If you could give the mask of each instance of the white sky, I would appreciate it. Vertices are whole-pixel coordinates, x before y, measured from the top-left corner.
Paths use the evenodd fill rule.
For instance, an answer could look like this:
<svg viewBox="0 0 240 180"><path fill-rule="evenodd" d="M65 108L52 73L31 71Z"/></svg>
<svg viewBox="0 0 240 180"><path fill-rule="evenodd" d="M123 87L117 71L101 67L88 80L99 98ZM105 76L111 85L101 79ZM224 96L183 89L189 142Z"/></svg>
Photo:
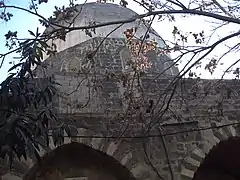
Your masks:
<svg viewBox="0 0 240 180"><path fill-rule="evenodd" d="M162 38L167 41L174 41L173 34L172 36L173 27L176 26L184 32L188 32L190 31L195 32L199 32L203 30L209 33L212 28L209 23L212 19L208 18L208 19L197 16L182 18L176 18L176 22L171 22L167 21L159 22L155 21L153 24L153 28L157 31ZM26 13L18 11L13 11L14 16L13 20L7 23L0 23L0 41L4 42L4 35L9 29L14 30L18 30L20 37L28 37L27 29L31 29L34 33L39 24L36 17L32 17ZM198 74L201 73L201 78L220 78L224 70L232 63L237 59L239 53L232 53L222 60L223 65L219 65L217 71L212 75L205 70L199 69L197 70ZM60 6L68 4L69 0L49 0L49 3L40 6L39 13L44 15L45 17L49 17L52 13L55 5ZM226 26L228 27L223 27L219 32L215 33L211 41L212 43L220 37L218 36L222 37L232 30L236 30L238 26L230 25ZM4 66L0 71L0 82L5 78L7 74L7 70L10 66L8 62L11 58L10 56L4 64ZM27 7L29 3L29 0L7 0L7 4L17 5ZM129 4L128 8L132 9L138 13L144 13L144 9L137 5L132 0L128 0ZM228 49L224 45L222 45L214 51L211 57L214 55L222 56L220 55ZM185 65L189 57L185 57L182 61L179 66L180 69ZM6 52L7 50L4 46L4 44L0 44L0 53ZM234 40L230 40L230 44L238 42L238 39ZM83 0L78 0L77 3L83 3ZM88 2L94 2L94 0L88 0ZM175 53L170 55L174 58ZM45 30L42 27L41 30ZM116 4L118 1L115 0ZM230 76L226 76L229 78Z"/></svg>

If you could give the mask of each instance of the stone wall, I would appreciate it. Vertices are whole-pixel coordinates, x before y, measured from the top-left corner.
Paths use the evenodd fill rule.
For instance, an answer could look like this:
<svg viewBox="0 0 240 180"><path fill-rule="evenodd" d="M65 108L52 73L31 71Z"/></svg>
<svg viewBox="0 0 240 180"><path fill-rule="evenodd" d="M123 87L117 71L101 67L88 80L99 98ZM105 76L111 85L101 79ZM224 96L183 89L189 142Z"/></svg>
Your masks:
<svg viewBox="0 0 240 180"><path fill-rule="evenodd" d="M239 89L240 85L239 81L219 80L176 79L165 74L156 78L155 73L142 75L136 83L134 80L132 91L129 90L129 86L118 80L114 77L106 78L106 70L114 72L116 76L127 71L122 58L127 54L124 50L124 39L109 39L100 46L102 38L95 38L68 49L45 61L45 65L49 68L45 71L39 68L35 72L37 77L51 76L62 85L59 89L59 96L54 102L54 107L59 118L75 125L78 129L78 135L69 139L65 137L65 144L73 141L85 144L93 148L101 151L114 158L123 165L127 167L136 179L142 180L159 179L159 175L167 179L171 179L171 173L178 180L190 179L207 152L220 140L236 135L235 126L240 117L239 111L240 105ZM129 109L129 99L124 98L128 92L134 93L134 105ZM153 102L155 108L147 112L149 99ZM130 79L134 77L134 73L129 73ZM99 52L93 53L99 47ZM138 88L139 82L142 88ZM163 68L159 66L159 71ZM90 73L85 73L88 69ZM51 148L55 148L52 143Z"/></svg>
<svg viewBox="0 0 240 180"><path fill-rule="evenodd" d="M169 105L169 110L164 115L154 118L149 114L144 114L144 123L137 115L123 119L122 116L117 116L115 113L121 114L121 106L117 106L117 101L114 99L112 105L104 104L100 97L104 97L101 93L108 94L103 88L100 94L98 101L88 105L92 108L86 108L86 111L78 111L73 108L68 108L73 110L71 118L73 123L79 127L80 135L89 137L94 136L98 136L95 138L80 138L80 142L83 142L95 148L100 149L108 154L113 156L120 162L126 162L126 165L136 177L144 179L157 179L157 175L152 168L149 162L151 162L154 166L166 179L170 179L169 166L169 162L176 178L179 179L191 178L204 156L211 148L215 144L221 140L236 134L234 125L218 128L214 127L237 123L239 119L239 81L233 81L199 80L183 79L178 85ZM160 99L158 109L164 104L164 108L167 102L160 98L162 92L168 86L172 79L160 79L156 83L148 84L153 81L147 77L141 81L147 93L145 95L147 99L152 99L156 102L158 98ZM146 135L142 135L152 126L152 129ZM168 92L167 100L171 95L171 89ZM115 142L116 137L122 137L119 141ZM84 94L79 94L77 99L79 100ZM105 137L115 137L115 138L97 138L100 136ZM121 92L120 88L115 93L117 94ZM67 112L58 111L65 115ZM164 139L159 135L163 133ZM99 104L102 108L97 108ZM107 98L108 102L112 99ZM199 132L198 129L204 129ZM149 85L149 90L146 89ZM99 143L96 146L95 142Z"/></svg>

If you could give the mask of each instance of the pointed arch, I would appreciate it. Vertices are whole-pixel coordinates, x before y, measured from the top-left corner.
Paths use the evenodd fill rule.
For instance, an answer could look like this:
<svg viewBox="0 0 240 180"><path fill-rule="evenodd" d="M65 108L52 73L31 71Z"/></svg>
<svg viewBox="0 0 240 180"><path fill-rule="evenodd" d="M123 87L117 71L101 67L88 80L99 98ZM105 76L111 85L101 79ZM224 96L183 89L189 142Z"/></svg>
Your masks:
<svg viewBox="0 0 240 180"><path fill-rule="evenodd" d="M235 138L237 134L234 126L227 126L221 129L212 129L210 132L203 134L203 146L196 146L189 154L184 160L182 164L181 165L181 179L186 180L192 180L196 171L197 171L203 161L215 146L219 143L226 140L233 138Z"/></svg>
<svg viewBox="0 0 240 180"><path fill-rule="evenodd" d="M56 148L53 144L52 138L50 141L50 146L49 150L41 152L42 160L42 166L34 163L35 161L33 160L27 173L22 180L29 180L34 179L34 175L39 174L38 170L41 168L47 159L52 158L49 162L57 162L56 160L52 161L55 158L59 157L58 161L61 161L58 164L69 162L67 158L72 159L73 165L69 164L68 168L74 166L77 170L81 169L84 170L80 173L86 173L86 169L89 169L88 173L93 172L96 174L106 175L106 172L112 172L110 176L115 180L122 179L126 180L131 179L148 179L151 174L150 167L144 163L139 160L138 154L134 152L132 148L129 143L121 140L122 139L117 140L105 138L94 138L103 136L102 134L98 134L93 131L89 129L83 128L77 128L78 132L81 137L70 138L66 137L64 140L65 144L61 146ZM50 165L50 169L41 170L40 174L45 174L43 173L47 171L54 172ZM77 164L78 162L82 162L88 160L88 164ZM81 171L75 172L73 170L70 173L77 175ZM98 168L104 164L104 169ZM73 152L67 153L69 148ZM84 135L88 136L90 138L83 138ZM92 159L86 159L86 157L90 157ZM69 156L68 158L64 155L66 154ZM104 177L99 179L105 179ZM95 166L95 161L97 162ZM110 162L106 164L105 162ZM73 162L77 161L77 163Z"/></svg>
<svg viewBox="0 0 240 180"><path fill-rule="evenodd" d="M202 162L195 173L194 172L193 180L213 180L230 179L234 180L236 179L240 179L240 174L239 170L240 164L240 154L239 156L240 148L240 137L231 137L226 140L221 141L211 149Z"/></svg>
<svg viewBox="0 0 240 180"><path fill-rule="evenodd" d="M35 164L23 178L25 180L35 180L37 176L40 179L50 179L54 178L65 177L69 173L69 169L75 172L76 175L80 175L80 170L86 169L94 173L94 174L99 173L104 174L104 176L107 176L114 180L135 180L132 174L128 169L115 159L107 154L95 149L81 143L74 142L60 146L43 156L40 163Z"/></svg>
<svg viewBox="0 0 240 180"><path fill-rule="evenodd" d="M125 141L120 139L116 139L100 138L98 137L104 137L100 132L100 134L86 128L77 128L79 136L80 137L76 137L68 138L67 135L64 139L64 147L75 143L80 144L84 147L89 148L93 151L96 151L103 155L108 157L118 165L123 167L128 170L130 174L132 174L133 178L144 180L149 179L152 173L151 168L145 163L139 159L139 155L133 145L132 147L130 141ZM27 178L31 175L32 178L32 173L37 172L37 169L40 168L36 163L36 158L28 158L27 161L21 161L21 164L25 167L23 171L12 174L12 172L6 171L3 175L7 177L12 176L22 179L23 177ZM42 148L40 152L40 156L45 159L51 155L54 155L55 150L61 148L62 146L58 147L54 146L52 138L50 138L50 146L47 148ZM81 148L79 148L76 151L77 155L73 155L72 158L74 157L74 160L82 154L83 156L87 155L82 153ZM65 155L59 155L60 159ZM96 172L96 168L91 170ZM63 163L68 161L62 160ZM84 135L88 138L83 138ZM51 167L49 171L52 171ZM98 173L102 173L99 170ZM63 150L60 151L64 152ZM72 154L74 153L69 153ZM77 172L72 172L75 173ZM45 179L47 178L42 178Z"/></svg>

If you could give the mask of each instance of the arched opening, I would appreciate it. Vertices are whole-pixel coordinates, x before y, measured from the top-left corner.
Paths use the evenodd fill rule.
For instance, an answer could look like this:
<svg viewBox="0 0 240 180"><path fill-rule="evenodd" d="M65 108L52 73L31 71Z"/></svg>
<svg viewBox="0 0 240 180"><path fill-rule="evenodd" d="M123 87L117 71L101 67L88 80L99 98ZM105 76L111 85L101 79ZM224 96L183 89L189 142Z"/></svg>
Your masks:
<svg viewBox="0 0 240 180"><path fill-rule="evenodd" d="M240 179L240 137L232 137L228 139L221 141L209 151L209 152L206 156L197 170L194 175L193 180L236 180Z"/></svg>
<svg viewBox="0 0 240 180"><path fill-rule="evenodd" d="M86 180L84 179L93 180L103 180L101 179L110 180L133 180L135 179L129 170L114 158L100 151L80 143L72 142L73 143L63 145L53 150L47 154L41 159L39 163L35 164L28 172L24 177L23 180L37 180L35 179L44 180L63 180L77 179Z"/></svg>

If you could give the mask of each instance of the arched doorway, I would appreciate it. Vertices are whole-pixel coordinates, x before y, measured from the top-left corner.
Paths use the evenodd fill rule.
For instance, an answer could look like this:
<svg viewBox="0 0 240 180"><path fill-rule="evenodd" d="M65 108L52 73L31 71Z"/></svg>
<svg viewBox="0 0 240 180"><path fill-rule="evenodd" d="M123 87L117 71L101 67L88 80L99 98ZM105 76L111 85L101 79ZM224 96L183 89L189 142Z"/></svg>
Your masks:
<svg viewBox="0 0 240 180"><path fill-rule="evenodd" d="M194 175L193 180L239 180L240 178L240 137L231 137L231 138L221 141L211 149L197 170Z"/></svg>
<svg viewBox="0 0 240 180"><path fill-rule="evenodd" d="M101 179L110 180L133 180L135 179L129 170L124 166L112 157L100 151L83 144L75 142L71 142L73 143L63 145L53 150L49 153L44 156L39 163L34 165L28 172L24 177L23 180L37 180L35 179L44 180L68 180L72 179L83 180L103 180Z"/></svg>

